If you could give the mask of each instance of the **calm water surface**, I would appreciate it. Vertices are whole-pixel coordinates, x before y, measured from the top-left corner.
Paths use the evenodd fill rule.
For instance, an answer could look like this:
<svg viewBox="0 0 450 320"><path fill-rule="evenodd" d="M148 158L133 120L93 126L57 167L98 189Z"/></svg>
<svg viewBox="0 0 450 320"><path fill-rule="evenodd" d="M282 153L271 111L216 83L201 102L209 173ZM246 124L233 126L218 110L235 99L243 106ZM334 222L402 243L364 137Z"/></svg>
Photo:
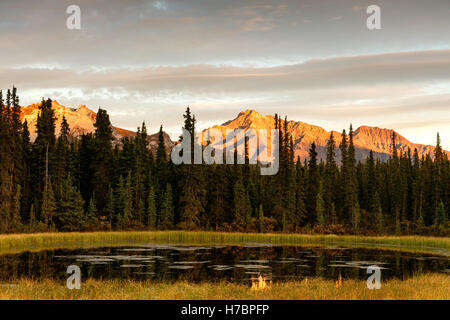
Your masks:
<svg viewBox="0 0 450 320"><path fill-rule="evenodd" d="M197 246L148 244L82 249L62 249L4 255L0 256L0 280L8 280L21 277L63 279L67 278L66 270L69 265L78 265L82 272L82 278L109 279L151 279L163 281L179 280L200 281L215 281L226 280L240 282L248 281L260 274L277 281L319 277L335 280L340 274L343 278L352 278L367 279L367 265L378 265L382 270L382 279L396 278L405 279L415 274L430 272L450 273L450 258L445 256L364 248L281 246L258 244L250 244L238 246Z"/></svg>

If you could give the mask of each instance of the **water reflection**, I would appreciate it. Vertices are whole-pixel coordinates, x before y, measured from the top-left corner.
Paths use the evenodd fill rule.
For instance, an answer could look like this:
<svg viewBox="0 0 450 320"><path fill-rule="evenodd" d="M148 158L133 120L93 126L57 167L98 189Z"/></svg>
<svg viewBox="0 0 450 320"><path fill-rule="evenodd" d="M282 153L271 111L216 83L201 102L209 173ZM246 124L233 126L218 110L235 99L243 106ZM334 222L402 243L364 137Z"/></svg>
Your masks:
<svg viewBox="0 0 450 320"><path fill-rule="evenodd" d="M149 244L138 244L121 247L111 247L80 249L63 249L7 255L0 256L0 277L2 281L22 277L40 279L44 278L67 279L66 268L73 264L80 266L83 278L109 279L122 278L163 280L216 281L224 280L235 281L248 281L258 273L275 281L316 277L335 279L340 275L344 278L367 278L366 268L371 265L378 265L382 270L382 279L396 278L404 279L416 274L428 272L447 272L450 268L450 261L448 257L372 249L336 247L319 247L313 248L297 246L279 246L250 244L239 246L181 246Z"/></svg>

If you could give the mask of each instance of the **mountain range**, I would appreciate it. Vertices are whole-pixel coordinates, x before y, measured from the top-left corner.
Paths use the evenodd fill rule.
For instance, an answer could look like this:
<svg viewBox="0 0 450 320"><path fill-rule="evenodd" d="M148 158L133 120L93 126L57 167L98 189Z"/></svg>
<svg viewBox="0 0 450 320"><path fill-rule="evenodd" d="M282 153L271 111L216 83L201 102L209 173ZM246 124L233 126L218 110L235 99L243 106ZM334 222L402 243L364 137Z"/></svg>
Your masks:
<svg viewBox="0 0 450 320"><path fill-rule="evenodd" d="M52 106L56 119L56 134L59 135L62 119L65 116L70 128L70 132L73 137L76 137L82 134L91 133L95 131L94 125L96 117L96 113L84 105L81 105L77 108L71 108L61 105L56 100L52 101ZM22 122L27 121L28 126L30 133L30 137L32 141L36 138L36 127L37 117L39 113L39 107L41 103L37 103L21 108L21 118ZM113 135L117 143L123 137L132 137L136 135L136 132L113 126L112 125ZM158 143L158 133L149 134L148 139L151 150L155 151ZM165 144L168 149L172 148L174 144L167 133L164 133Z"/></svg>
<svg viewBox="0 0 450 320"><path fill-rule="evenodd" d="M319 159L325 160L328 140L332 132L338 147L342 140L341 132L334 131L328 131L319 126L313 125L299 121L294 121L290 120L287 124L287 131L293 139L294 151L295 158L299 157L303 160L309 157L308 152L313 141L316 145ZM375 158L385 161L390 158L392 147L392 134L395 130L376 127L365 126L361 126L354 131L353 137L355 148L356 160L365 160L372 149ZM275 117L271 115L263 115L254 110L247 110L242 112L234 119L212 127L223 132L227 129L273 129L275 124ZM396 149L403 152L408 152L408 148L413 152L416 148L420 157L429 153L434 154L435 147L430 145L416 144L411 142L396 131ZM340 159L340 151L337 147L336 152L337 158ZM285 120L281 120L281 124L284 129ZM446 155L450 157L450 151L445 151Z"/></svg>
<svg viewBox="0 0 450 320"><path fill-rule="evenodd" d="M295 157L299 156L303 160L308 158L308 152L312 142L316 143L319 159L326 159L326 145L331 133L333 132L337 146L341 141L341 132L331 131L327 131L321 127L298 121L289 120L286 127L293 140ZM391 153L391 137L394 130L367 126L361 126L354 131L354 142L357 160L364 160L372 149L375 157L383 161L387 160ZM95 132L94 126L96 113L84 105L74 108L66 107L53 100L52 105L56 118L56 131L58 135L63 115L67 118L73 137L86 133ZM238 114L236 118L204 130L205 132L212 128L221 130L223 132L227 129L274 129L274 115L263 115L254 110L247 110ZM435 147L430 145L414 144L401 135L397 133L396 145L397 149L406 152L410 149L417 149L420 157L429 153L433 154ZM40 103L36 103L22 108L21 119L27 121L32 141L36 136L35 127ZM132 131L113 126L113 134L117 141L126 136L133 136L137 133ZM148 135L148 140L152 150L156 149L158 138L158 133ZM170 149L175 143L170 138L168 134L164 133L165 145ZM336 155L340 159L340 152L337 147ZM445 152L450 158L450 151ZM284 127L284 119L281 123Z"/></svg>

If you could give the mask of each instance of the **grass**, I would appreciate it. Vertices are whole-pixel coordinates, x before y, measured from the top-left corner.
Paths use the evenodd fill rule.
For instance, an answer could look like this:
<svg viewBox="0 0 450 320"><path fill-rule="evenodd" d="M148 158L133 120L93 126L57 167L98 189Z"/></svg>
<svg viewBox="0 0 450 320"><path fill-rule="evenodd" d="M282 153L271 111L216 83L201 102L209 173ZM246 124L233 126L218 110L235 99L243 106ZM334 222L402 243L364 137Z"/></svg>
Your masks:
<svg viewBox="0 0 450 320"><path fill-rule="evenodd" d="M145 232L124 232L52 233L18 234L0 235L0 254L7 253L15 253L30 250L37 250L55 248L70 248L92 246L99 246L149 241L156 242L198 244L212 243L217 244L241 244L251 242L268 243L284 245L330 244L337 244L359 246L372 246L405 249L415 249L415 251L431 252L440 248L445 254L450 248L450 238L414 236L375 236L329 235L284 234L280 233L269 234L210 232L200 231L196 232L180 231L147 231Z"/></svg>
<svg viewBox="0 0 450 320"><path fill-rule="evenodd" d="M260 291L251 290L249 285L224 282L220 283L205 283L195 284L182 281L173 283L157 283L149 281L103 280L93 280L89 279L83 282L80 290L70 290L65 287L65 283L52 280L46 280L40 281L23 279L11 284L4 283L0 285L0 299L28 300L45 299L85 299L94 300L98 299L117 300L127 299L164 300L241 300L245 299L254 300L262 299L273 300L305 300L309 299L318 300L324 299L351 300L369 300L373 299L384 300L422 300L429 299L450 300L450 276L443 274L424 274L405 280L390 280L382 283L380 290L368 290L365 281L357 280L344 280L342 286L337 288L334 281L317 278L302 281L275 283L268 288Z"/></svg>
<svg viewBox="0 0 450 320"><path fill-rule="evenodd" d="M88 279L82 282L82 290L68 290L63 281L22 279L8 283L4 282L0 284L0 299L153 299L184 300L201 299L287 299L291 300L306 299L450 299L450 276L445 274L422 274L406 280L391 280L383 282L380 290L368 290L365 281L357 280L344 280L342 287L336 288L334 281L317 278L301 281L275 283L268 289L260 291L251 291L249 285L226 282L216 283L205 282L198 284L180 281L174 283L145 281L119 280L100 280ZM392 250L434 252L448 255L450 248L450 238L410 236L382 236L376 237L343 235L262 234L248 233L199 232L176 231L151 231L146 232L111 232L22 234L0 235L0 254L56 248L74 248L116 245L137 242L200 244L240 244L252 242L285 245L325 245L336 244L348 246L373 247Z"/></svg>

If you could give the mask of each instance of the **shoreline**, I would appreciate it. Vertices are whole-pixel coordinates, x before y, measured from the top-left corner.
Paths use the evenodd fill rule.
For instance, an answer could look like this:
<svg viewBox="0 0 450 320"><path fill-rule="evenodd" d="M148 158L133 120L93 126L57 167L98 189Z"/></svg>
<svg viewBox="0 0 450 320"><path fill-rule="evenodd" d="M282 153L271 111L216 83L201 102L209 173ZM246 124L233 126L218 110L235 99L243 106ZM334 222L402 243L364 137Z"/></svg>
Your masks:
<svg viewBox="0 0 450 320"><path fill-rule="evenodd" d="M94 247L116 245L124 245L141 241L192 244L221 244L236 245L248 243L267 243L275 245L331 245L365 247L376 247L380 249L436 253L445 255L450 254L450 237L397 236L365 236L343 235L316 235L272 233L267 234L259 233L234 233L203 231L122 231L118 232L112 231L110 232L93 232L14 234L0 235L0 254L17 253L28 251L62 248Z"/></svg>

